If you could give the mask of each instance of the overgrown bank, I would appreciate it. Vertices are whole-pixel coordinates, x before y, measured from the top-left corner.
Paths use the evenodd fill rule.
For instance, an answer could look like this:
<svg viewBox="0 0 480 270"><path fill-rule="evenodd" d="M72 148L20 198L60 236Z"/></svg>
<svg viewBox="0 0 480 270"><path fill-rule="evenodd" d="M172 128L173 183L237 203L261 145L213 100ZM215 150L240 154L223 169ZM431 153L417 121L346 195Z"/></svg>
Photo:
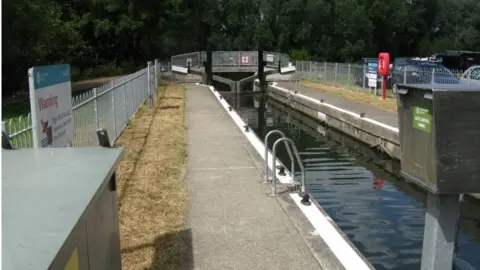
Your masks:
<svg viewBox="0 0 480 270"><path fill-rule="evenodd" d="M388 98L385 100L378 96L370 94L366 92L361 91L357 91L344 87L337 86L328 84L324 84L310 81L303 81L302 84L304 87L326 92L347 99L356 101L379 108L385 110L395 112L397 111L397 107L396 100L392 98Z"/></svg>
<svg viewBox="0 0 480 270"><path fill-rule="evenodd" d="M187 155L186 150L186 134L184 126L184 107L185 91L184 87L177 85L161 86L158 93L154 108L142 107L115 144L125 146L125 155L117 171L118 179L118 196L122 258L123 269L180 269L186 241L182 233L185 215L187 194L183 182Z"/></svg>

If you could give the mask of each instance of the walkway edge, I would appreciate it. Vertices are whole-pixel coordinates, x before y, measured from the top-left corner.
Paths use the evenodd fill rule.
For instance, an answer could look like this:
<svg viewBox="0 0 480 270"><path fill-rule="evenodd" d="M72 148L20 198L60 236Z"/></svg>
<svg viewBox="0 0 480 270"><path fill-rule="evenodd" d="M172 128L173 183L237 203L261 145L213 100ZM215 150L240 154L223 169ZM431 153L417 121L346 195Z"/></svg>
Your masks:
<svg viewBox="0 0 480 270"><path fill-rule="evenodd" d="M295 219L285 207L286 197L293 202L310 223L312 229L309 237L305 233L306 230L302 230L294 223L295 226L302 236L304 241L311 250L319 263L327 269L339 269L339 264L336 268L334 262L322 262L326 255L320 256L316 253L321 244L314 248L311 241L307 241L308 237L312 238L312 236L316 235L320 236L322 240L328 247L335 257L346 270L352 270L375 269L356 248L315 200L311 206L305 206L300 203L300 198L296 193L292 193L288 196L280 196L277 198L290 219ZM228 112L232 119L251 144L257 151L260 157L265 160L264 154L265 146L255 133L244 130L245 123L235 111L229 111L230 106L213 87L196 83L200 85L207 87L226 111ZM278 176L279 170L275 169L276 176L282 184L288 184L293 182L289 171L286 176ZM273 160L270 151L268 155L269 160ZM272 162L268 162L268 167L272 169ZM277 158L277 164L281 164L279 160ZM296 201L295 195L298 197ZM283 203L279 200L283 200Z"/></svg>

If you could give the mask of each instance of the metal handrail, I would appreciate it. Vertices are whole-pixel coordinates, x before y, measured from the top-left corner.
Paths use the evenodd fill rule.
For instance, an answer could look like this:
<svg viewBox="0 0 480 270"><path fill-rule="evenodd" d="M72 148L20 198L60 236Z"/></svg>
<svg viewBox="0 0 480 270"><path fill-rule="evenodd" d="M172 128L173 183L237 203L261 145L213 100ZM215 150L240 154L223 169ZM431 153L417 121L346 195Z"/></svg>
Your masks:
<svg viewBox="0 0 480 270"><path fill-rule="evenodd" d="M269 177L268 156L268 140L271 135L275 134L279 134L282 138L286 137L284 133L279 130L272 130L266 134L264 141L265 145L265 156L264 154L265 160L265 174L264 183L268 183L269 181ZM287 142L285 142L285 145L289 156L291 161L291 171L293 177L295 173L295 165L292 153L290 148ZM273 169L274 173L276 169L274 165ZM275 172L274 175L275 177Z"/></svg>
<svg viewBox="0 0 480 270"><path fill-rule="evenodd" d="M277 167L276 166L276 149L279 143L282 142L286 142L290 144L297 160L299 164L300 170L302 175L301 186L301 192L304 193L305 191L305 174L304 167L295 144L291 139L284 137L279 139L274 143L273 148L273 168ZM274 175L273 179L273 183L272 196L276 196L277 195L276 188L276 175ZM294 174L292 174L292 180L294 180Z"/></svg>

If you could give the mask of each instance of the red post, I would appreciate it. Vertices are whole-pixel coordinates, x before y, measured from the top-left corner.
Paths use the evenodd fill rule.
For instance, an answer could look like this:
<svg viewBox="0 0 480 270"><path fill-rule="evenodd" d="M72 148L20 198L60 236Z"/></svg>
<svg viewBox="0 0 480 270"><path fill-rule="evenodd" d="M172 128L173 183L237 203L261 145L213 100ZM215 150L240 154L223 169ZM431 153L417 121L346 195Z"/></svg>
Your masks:
<svg viewBox="0 0 480 270"><path fill-rule="evenodd" d="M383 76L382 89L382 97L385 101L386 97L386 92L387 80L387 76Z"/></svg>

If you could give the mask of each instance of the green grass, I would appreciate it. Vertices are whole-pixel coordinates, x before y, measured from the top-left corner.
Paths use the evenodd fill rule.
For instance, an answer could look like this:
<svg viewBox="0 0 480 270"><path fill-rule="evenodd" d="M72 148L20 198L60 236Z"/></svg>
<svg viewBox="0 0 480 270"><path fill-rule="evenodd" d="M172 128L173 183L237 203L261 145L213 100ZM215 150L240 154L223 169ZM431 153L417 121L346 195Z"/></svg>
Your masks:
<svg viewBox="0 0 480 270"><path fill-rule="evenodd" d="M325 73L321 72L315 73L303 72L302 79L314 82L342 87L353 90L366 92L370 92L370 89L367 87L363 88L355 83L355 77L352 71L350 75L344 73L336 74L335 76L335 72L328 71L325 78ZM386 93L388 97L393 97L393 92L391 88L386 88ZM377 91L378 95L381 95L381 87Z"/></svg>

